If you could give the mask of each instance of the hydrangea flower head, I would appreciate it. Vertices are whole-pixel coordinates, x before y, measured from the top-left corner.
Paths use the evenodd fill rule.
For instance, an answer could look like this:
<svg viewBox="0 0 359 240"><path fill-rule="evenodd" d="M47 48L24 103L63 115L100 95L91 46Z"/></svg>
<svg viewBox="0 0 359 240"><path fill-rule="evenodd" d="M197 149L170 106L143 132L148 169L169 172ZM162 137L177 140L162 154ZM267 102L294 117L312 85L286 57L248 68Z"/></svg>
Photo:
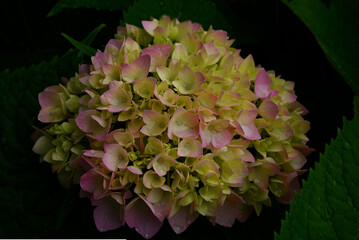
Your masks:
<svg viewBox="0 0 359 240"><path fill-rule="evenodd" d="M39 94L41 108L38 119L42 122L51 124L37 141L33 150L52 165L64 182L80 183L83 196L88 196L95 207L94 214L95 223L99 231L106 231L118 228L126 224L146 238L150 238L157 233L166 219L177 234L183 232L200 215L207 217L209 221L228 227L232 226L236 219L244 223L254 209L259 216L263 204L271 206L270 191L280 202L288 203L299 190L298 175L302 173L306 157L313 150L306 146L308 139L305 135L309 128L309 122L301 117L308 112L296 99L293 82L283 80L273 72L256 65L251 55L242 58L225 31L212 29L204 30L200 24L189 21L181 22L163 15L159 20L142 21L143 29L128 24L124 27L119 27L114 39L109 40L104 52L99 51L92 58L92 64L80 66L79 73L62 85L49 87Z"/></svg>

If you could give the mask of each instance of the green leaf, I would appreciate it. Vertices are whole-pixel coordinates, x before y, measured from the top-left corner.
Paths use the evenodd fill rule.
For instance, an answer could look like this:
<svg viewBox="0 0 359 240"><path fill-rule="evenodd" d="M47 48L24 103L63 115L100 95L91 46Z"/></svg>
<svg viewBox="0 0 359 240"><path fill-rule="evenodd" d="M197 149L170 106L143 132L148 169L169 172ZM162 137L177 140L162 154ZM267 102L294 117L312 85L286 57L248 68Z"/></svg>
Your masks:
<svg viewBox="0 0 359 240"><path fill-rule="evenodd" d="M282 0L307 26L312 31L327 57L333 66L345 79L352 88L355 94L359 96L359 49L357 45L359 41L359 15L357 14L359 9L359 1L355 0L333 0L329 1L319 0Z"/></svg>
<svg viewBox="0 0 359 240"><path fill-rule="evenodd" d="M12 72L6 71L0 73L1 100L0 105L0 125L1 129L0 150L0 238L40 238L49 233L54 232L59 215L61 203L66 194L58 182L56 175L52 173L49 165L39 163L39 157L31 150L34 143L30 137L33 132L32 125L38 125L37 116L40 107L37 99L38 93L48 86L58 84L63 76L69 77L73 75L82 59L77 57L77 51L72 50L62 56L53 58L50 62L43 62L25 69L18 69Z"/></svg>
<svg viewBox="0 0 359 240"><path fill-rule="evenodd" d="M124 13L124 21L121 22L121 26L127 23L142 27L141 20L149 20L151 16L158 19L164 14L168 15L172 18L177 18L181 21L189 20L200 23L204 28L208 28L211 24L215 29L221 28L225 29L227 25L224 17L220 13L217 9L216 5L212 2L204 0L189 1L187 0L138 0L132 5Z"/></svg>
<svg viewBox="0 0 359 240"><path fill-rule="evenodd" d="M96 54L96 50L93 48L87 45L72 38L66 34L65 33L61 33L61 35L67 39L71 44L77 48L77 49L90 57L94 56Z"/></svg>
<svg viewBox="0 0 359 240"><path fill-rule="evenodd" d="M73 206L74 191L70 191L65 198L65 193L56 176L51 171L50 164L39 164L39 156L32 152L34 142L30 137L34 130L33 125L38 125L37 116L40 107L38 101L38 93L48 86L60 83L62 77L70 77L74 75L83 59L74 49L60 57L55 57L49 62L42 62L25 69L17 69L11 72L7 70L0 73L0 87L1 91L0 112L0 125L1 129L0 150L0 237L4 238L25 237L35 238L44 237L60 228ZM82 45L91 43L99 32L106 25L102 24L93 30L83 41Z"/></svg>
<svg viewBox="0 0 359 240"><path fill-rule="evenodd" d="M100 9L117 10L126 9L132 2L133 4L133 0L105 0L107 1L101 0L90 0L92 1L86 0L59 0L56 4L50 11L47 16L48 17L55 15L61 12L65 9L70 8L80 8L82 7Z"/></svg>
<svg viewBox="0 0 359 240"><path fill-rule="evenodd" d="M100 25L90 32L90 34L85 38L83 38L85 39L81 42L86 45L90 45L101 30L105 27L106 27L106 24L102 24Z"/></svg>
<svg viewBox="0 0 359 240"><path fill-rule="evenodd" d="M290 205L290 211L282 225L280 234L275 236L275 240L294 239L341 239L346 240L353 239L358 239L359 233L359 190L358 192L359 181L359 97L355 97L355 115L352 121L344 120L343 130L338 130L338 134L336 139L331 141L330 145L326 147L324 154L320 156L320 162L310 172L307 182L304 182L302 191Z"/></svg>

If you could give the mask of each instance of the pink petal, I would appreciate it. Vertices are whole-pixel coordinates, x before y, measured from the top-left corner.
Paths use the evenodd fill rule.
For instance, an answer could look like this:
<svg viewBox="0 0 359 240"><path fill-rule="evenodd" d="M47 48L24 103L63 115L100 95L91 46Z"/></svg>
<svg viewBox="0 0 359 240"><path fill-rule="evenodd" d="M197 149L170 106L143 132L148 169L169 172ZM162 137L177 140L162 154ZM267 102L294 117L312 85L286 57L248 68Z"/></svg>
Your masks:
<svg viewBox="0 0 359 240"><path fill-rule="evenodd" d="M281 96L282 98L283 104L291 103L295 102L297 98L294 94L287 91L283 92Z"/></svg>
<svg viewBox="0 0 359 240"><path fill-rule="evenodd" d="M79 73L82 74L89 74L90 72L90 65L88 64L81 64L79 67Z"/></svg>
<svg viewBox="0 0 359 240"><path fill-rule="evenodd" d="M279 93L275 90L271 90L270 88L270 85L271 81L269 76L267 72L263 69L261 69L258 74L255 81L255 93L258 98L263 98L272 97L278 94Z"/></svg>
<svg viewBox="0 0 359 240"><path fill-rule="evenodd" d="M84 150L83 153L84 156L98 158L102 158L104 154L104 152L100 150Z"/></svg>
<svg viewBox="0 0 359 240"><path fill-rule="evenodd" d="M199 130L201 131L199 131L202 142L202 147L204 148L211 144L212 139L211 132L208 130L207 130L205 125L204 124L200 124L200 128Z"/></svg>
<svg viewBox="0 0 359 240"><path fill-rule="evenodd" d="M92 57L92 59L93 65L95 69L95 71L97 71L101 69L103 65L110 64L112 65L113 61L112 56L110 54L99 52L98 51L94 57Z"/></svg>
<svg viewBox="0 0 359 240"><path fill-rule="evenodd" d="M41 109L38 115L39 122L40 121L44 123L57 122L63 120L66 116L64 111L62 107L62 102L60 97L59 94L62 90L60 86L51 86L47 88L43 91L44 92L39 93L38 97L40 105L41 105Z"/></svg>
<svg viewBox="0 0 359 240"><path fill-rule="evenodd" d="M256 140L261 139L261 137L256 126L252 123L250 124L240 124L239 128L238 129L239 134L244 137L250 140Z"/></svg>
<svg viewBox="0 0 359 240"><path fill-rule="evenodd" d="M178 210L172 217L168 218L169 223L176 234L179 234L186 230L189 225L195 221L199 214L197 212L191 213L191 207L189 204L188 206L180 207Z"/></svg>
<svg viewBox="0 0 359 240"><path fill-rule="evenodd" d="M239 213L239 207L238 207L240 202L244 202L243 199L242 200L240 196L237 196L233 193L228 196L227 196L223 205L217 209L215 217L215 221L220 225L226 227L231 227L234 223Z"/></svg>
<svg viewBox="0 0 359 240"><path fill-rule="evenodd" d="M39 102L42 108L48 107L49 106L53 106L54 103L61 103L60 100L58 93L61 92L61 87L59 86L52 86L48 87L42 92L38 95Z"/></svg>
<svg viewBox="0 0 359 240"><path fill-rule="evenodd" d="M212 135L212 143L215 148L221 148L225 146L226 145L230 144L231 140L231 135L229 131L228 130L224 130L224 131L216 133Z"/></svg>
<svg viewBox="0 0 359 240"><path fill-rule="evenodd" d="M145 238L148 239L155 235L159 230L163 224L153 213L146 203L139 197L137 197L128 204L125 209L125 220L129 227L133 228Z"/></svg>
<svg viewBox="0 0 359 240"><path fill-rule="evenodd" d="M164 191L161 198L159 202L155 203L151 203L142 197L140 196L142 199L147 205L151 210L153 214L157 217L159 221L163 222L170 212L172 208L174 200L173 193Z"/></svg>
<svg viewBox="0 0 359 240"><path fill-rule="evenodd" d="M294 193L295 192L299 193L300 189L300 185L297 176L298 176L297 172L293 172L288 174L286 175L288 176L283 176L281 180L283 181L284 186L286 190L285 195L279 198L278 197L278 201L285 204L289 204L292 200L293 201L295 196Z"/></svg>
<svg viewBox="0 0 359 240"><path fill-rule="evenodd" d="M93 120L91 116L94 115L100 115L98 114L100 113L95 110L88 110L80 113L79 114L76 119L76 123L81 130L87 133L94 131L92 130L99 127L97 122Z"/></svg>
<svg viewBox="0 0 359 240"><path fill-rule="evenodd" d="M239 114L239 115L237 119L238 123L243 124L252 124L254 120L257 116L258 112L255 108L255 110L242 110Z"/></svg>
<svg viewBox="0 0 359 240"><path fill-rule="evenodd" d="M214 31L209 32L206 37L205 41L208 42L212 42L212 40L215 44L222 45L222 46L226 44L227 38L228 40L227 32L226 32L222 30L212 30Z"/></svg>
<svg viewBox="0 0 359 240"><path fill-rule="evenodd" d="M93 169L91 169L81 177L80 181L80 185L82 189L86 191L86 192L93 193L94 198L96 199L100 197L105 194L106 191L103 187L103 182L104 178Z"/></svg>
<svg viewBox="0 0 359 240"><path fill-rule="evenodd" d="M92 133L92 137L98 141L104 141L110 129L111 125L111 123L112 119L110 117L107 128L103 128L96 131Z"/></svg>
<svg viewBox="0 0 359 240"><path fill-rule="evenodd" d="M104 52L107 53L108 53L108 49L109 51L111 47L115 47L116 48L121 49L121 48L123 44L124 43L119 40L115 39L110 39L105 48Z"/></svg>
<svg viewBox="0 0 359 240"><path fill-rule="evenodd" d="M211 122L206 126L202 124L200 124L200 134L202 142L202 148L206 147L212 143L212 145L216 148L221 148L225 146L226 145L230 144L231 138L232 137L230 133L227 129L227 128L229 124L229 120L222 119L218 119ZM213 130L209 130L209 128L214 128Z"/></svg>
<svg viewBox="0 0 359 240"><path fill-rule="evenodd" d="M301 144L297 144L293 143L292 146L302 154L305 156L307 156L311 153L315 151L315 149L311 148L308 147L308 146Z"/></svg>
<svg viewBox="0 0 359 240"><path fill-rule="evenodd" d="M198 137L198 126L199 120L197 116L193 113L185 110L181 106L179 109L178 107L170 120L168 127L168 136L171 140L172 139L174 135L181 138L193 137L196 138ZM179 118L183 119L182 120L182 124L177 124L176 122Z"/></svg>
<svg viewBox="0 0 359 240"><path fill-rule="evenodd" d="M290 110L290 112L294 111L295 109L300 108L302 112L301 115L302 116L303 116L309 113L309 112L303 105L296 101L291 103L290 103L288 107L288 110Z"/></svg>
<svg viewBox="0 0 359 240"><path fill-rule="evenodd" d="M282 141L287 139L291 137L294 133L293 130L289 124L285 121L281 119L276 119L271 122L270 128L268 131L269 134L278 141Z"/></svg>
<svg viewBox="0 0 359 240"><path fill-rule="evenodd" d="M242 151L244 152L241 156L241 160L245 162L255 162L255 160L254 156L247 150Z"/></svg>
<svg viewBox="0 0 359 240"><path fill-rule="evenodd" d="M128 110L130 107L132 99L132 94L124 89L123 86L123 82L117 81L110 81L109 86L110 90L109 90L105 92L101 95L101 103L105 105L111 104L108 108L108 111L111 112L115 113Z"/></svg>
<svg viewBox="0 0 359 240"><path fill-rule="evenodd" d="M176 118L180 113L185 112L185 109L181 107L180 107L176 109L170 121L169 120L168 129L168 136L171 140L173 137L173 120L176 119Z"/></svg>
<svg viewBox="0 0 359 240"><path fill-rule="evenodd" d="M127 152L120 144L108 144L104 146L105 152L105 153L102 159L103 163L109 170L113 171L117 171L119 169L125 169L129 161L128 157Z"/></svg>
<svg viewBox="0 0 359 240"><path fill-rule="evenodd" d="M153 36L154 32L153 31L158 27L158 23L157 23L153 21L142 21L142 26L144 27L145 31L149 33L149 34Z"/></svg>
<svg viewBox="0 0 359 240"><path fill-rule="evenodd" d="M212 42L210 43L206 43L202 45L202 49L200 50L204 49L206 53L207 57L206 60L205 58L207 64L210 65L217 63L220 58L220 53L217 47Z"/></svg>
<svg viewBox="0 0 359 240"><path fill-rule="evenodd" d="M95 115L91 115L91 118L97 122L101 127L105 128L107 127L107 123L106 120L105 120L100 117Z"/></svg>
<svg viewBox="0 0 359 240"><path fill-rule="evenodd" d="M147 50L156 50L161 52L161 54L165 56L165 57L167 61L167 57L168 58L170 54L172 49L172 45L168 45L154 44L156 45L152 45L148 47L147 48L142 50L142 52Z"/></svg>
<svg viewBox="0 0 359 240"><path fill-rule="evenodd" d="M145 124L149 124L157 120L157 119L162 117L162 114L159 113L155 111L149 110L144 110L142 116L143 116L143 120Z"/></svg>
<svg viewBox="0 0 359 240"><path fill-rule="evenodd" d="M198 99L199 103L205 108L211 109L215 107L217 100L217 96L211 93L202 93L204 94L200 94L197 99Z"/></svg>
<svg viewBox="0 0 359 240"><path fill-rule="evenodd" d="M195 72L188 66L186 65L179 71L178 76L178 80L173 82L173 85L178 88L178 86L182 86L180 85L184 82L192 81L194 84L194 88L189 90L187 89L182 89L182 91L185 91L181 93L185 94L190 94L194 92L205 82L205 78L203 74L200 72Z"/></svg>
<svg viewBox="0 0 359 240"><path fill-rule="evenodd" d="M142 170L137 167L133 166L128 166L127 169L131 172L137 175L143 174Z"/></svg>
<svg viewBox="0 0 359 240"><path fill-rule="evenodd" d="M192 32L195 32L199 31L202 27L202 25L198 23L192 23Z"/></svg>
<svg viewBox="0 0 359 240"><path fill-rule="evenodd" d="M264 99L264 100L261 104L258 109L260 115L264 118L268 120L273 120L277 117L279 110L278 106L275 103L268 99Z"/></svg>
<svg viewBox="0 0 359 240"><path fill-rule="evenodd" d="M106 197L95 201L94 202L97 206L93 212L96 228L101 232L103 232L115 229L120 227L123 226L124 222L124 206L119 204L116 200L109 196Z"/></svg>
<svg viewBox="0 0 359 240"><path fill-rule="evenodd" d="M94 120L92 116L100 116L99 112L95 110L87 110L80 113L79 114L76 119L76 123L81 130L86 133L92 134L91 138L92 137L99 141L104 141L111 125L111 120L110 118L107 127L103 128L98 122Z"/></svg>
<svg viewBox="0 0 359 240"><path fill-rule="evenodd" d="M122 70L122 77L125 81L130 82L141 79L146 78L149 72L150 67L151 57L148 55L142 55L131 63L131 64L126 65Z"/></svg>
<svg viewBox="0 0 359 240"><path fill-rule="evenodd" d="M203 150L202 145L200 141L196 140L192 137L190 138L186 138L181 141L178 146L178 150L177 152L178 156L195 157L199 157L203 156ZM192 151L193 152L188 152L188 148L183 144L188 144L192 145L190 147Z"/></svg>
<svg viewBox="0 0 359 240"><path fill-rule="evenodd" d="M198 129L197 127L193 128L185 127L182 129L176 129L176 127L173 131L174 135L181 138L194 137L198 137Z"/></svg>
<svg viewBox="0 0 359 240"><path fill-rule="evenodd" d="M150 71L153 72L156 68L156 66L162 66L167 65L167 60L171 52L172 46L170 45L166 45L154 44L156 45L152 45L142 50L141 55L150 55L151 57Z"/></svg>

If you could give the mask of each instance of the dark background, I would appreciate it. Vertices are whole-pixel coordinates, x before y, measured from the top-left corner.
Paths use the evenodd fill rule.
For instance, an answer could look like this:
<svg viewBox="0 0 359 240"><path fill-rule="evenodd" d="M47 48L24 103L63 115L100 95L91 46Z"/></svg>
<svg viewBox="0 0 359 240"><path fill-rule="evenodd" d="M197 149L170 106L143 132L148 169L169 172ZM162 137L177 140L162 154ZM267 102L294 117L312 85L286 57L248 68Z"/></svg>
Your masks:
<svg viewBox="0 0 359 240"><path fill-rule="evenodd" d="M261 65L268 70L274 70L285 79L295 82L295 88L298 99L310 112L305 118L311 122L311 129L308 134L310 140L308 145L318 150L309 156L306 168L314 167L314 162L319 160L319 153L323 153L325 144L329 144L330 140L336 136L337 128L342 126L342 116L352 119L353 93L344 80L331 66L310 30L283 4L278 0L269 0L265 1L251 0L236 1L232 0L220 1L214 1L227 20L227 25L220 27L228 31L229 36L236 39L234 47L242 49L242 57L252 54L256 63ZM0 43L0 72L7 68L11 70L49 60L55 56L64 54L72 46L59 34L63 32L80 41L87 36L89 32L102 23L108 25L100 33L93 43L93 47L102 50L107 41L112 37L123 15L121 11L112 11L81 8L77 9L69 9L48 19L46 15L55 4L56 0L38 1L13 0L1 2L0 14L1 18ZM205 218L199 218L177 239L192 239L194 233L200 232L203 238L210 239L272 239L274 230L278 232L280 228L280 220L285 218L285 212L289 208L273 201L273 208L264 207L261 217L252 215L246 223L242 224L238 222L230 229L218 226L213 227ZM50 232L40 231L34 235L25 235L20 232L5 232L5 237L14 237L85 238L119 238L136 239L140 237L136 232L126 226L116 230L100 234L95 228L92 215L92 208L88 199L78 199L77 197L72 200L70 213L66 216L62 225L57 231ZM54 185L54 190L61 199L69 195L58 183L55 174L47 174L43 181L52 181ZM172 239L176 236L166 222L154 239L168 238ZM50 172L50 167L44 162L40 167L46 172ZM28 225L33 224L30 217Z"/></svg>

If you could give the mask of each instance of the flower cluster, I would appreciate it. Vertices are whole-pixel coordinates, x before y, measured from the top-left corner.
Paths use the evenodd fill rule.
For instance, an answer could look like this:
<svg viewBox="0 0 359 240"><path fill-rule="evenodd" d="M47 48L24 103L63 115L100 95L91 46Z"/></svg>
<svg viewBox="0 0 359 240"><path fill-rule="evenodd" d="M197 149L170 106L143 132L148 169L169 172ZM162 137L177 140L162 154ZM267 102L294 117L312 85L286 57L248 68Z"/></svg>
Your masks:
<svg viewBox="0 0 359 240"><path fill-rule="evenodd" d="M296 99L293 82L286 81L255 64L251 55L243 59L240 55L240 51L230 47L234 40L229 40L225 31L210 28L206 31L198 24L190 21L180 22L164 15L160 20L142 21L143 29L130 25L119 27L115 39L111 39L103 52L98 51L92 59L92 65L80 65L79 73L62 85L49 87L39 94L41 109L38 117L41 122L52 124L43 133L34 146L34 151L42 156L61 177L81 184L82 196L88 196L96 207L94 211L95 223L100 232L115 229L126 224L146 238L153 237L167 218L175 233L181 233L200 215L206 216L211 222L230 227L236 219L243 222L249 217L253 209L259 214L263 204L271 205L270 192L281 202L288 203L299 189L297 177L306 161L306 156L313 150L306 146L308 139L305 134L309 129L309 122L301 118L307 111Z"/></svg>

